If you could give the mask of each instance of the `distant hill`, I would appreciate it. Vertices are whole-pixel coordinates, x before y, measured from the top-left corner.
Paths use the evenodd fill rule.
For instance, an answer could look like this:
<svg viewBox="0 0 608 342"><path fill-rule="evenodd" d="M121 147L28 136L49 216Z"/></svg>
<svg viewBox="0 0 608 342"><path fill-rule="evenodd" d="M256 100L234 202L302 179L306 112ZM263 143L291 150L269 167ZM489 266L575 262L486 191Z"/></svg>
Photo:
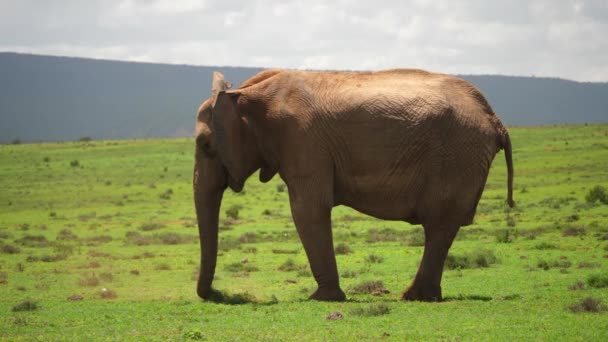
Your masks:
<svg viewBox="0 0 608 342"><path fill-rule="evenodd" d="M209 96L212 71L221 70L231 82L236 85L262 69L255 68L195 66L128 62L6 53L0 53L0 143L6 143L18 138L22 141L46 141L73 140L86 136L98 139L187 136L192 134L195 112L201 102ZM464 75L463 77L479 87L507 125L574 124L608 122L608 83L583 83L558 79L526 77Z"/></svg>

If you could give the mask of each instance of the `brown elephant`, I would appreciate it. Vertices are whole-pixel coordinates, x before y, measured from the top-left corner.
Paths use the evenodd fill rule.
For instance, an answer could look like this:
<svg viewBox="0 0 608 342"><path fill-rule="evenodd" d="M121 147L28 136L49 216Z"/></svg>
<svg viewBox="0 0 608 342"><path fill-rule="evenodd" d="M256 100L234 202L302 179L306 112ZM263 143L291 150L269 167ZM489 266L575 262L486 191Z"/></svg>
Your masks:
<svg viewBox="0 0 608 342"><path fill-rule="evenodd" d="M332 237L331 211L334 206L345 205L380 219L404 221L424 226L425 244L422 260L414 280L401 298L408 300L437 301L442 299L440 287L444 263L449 249L460 227L471 224L494 156L504 148L508 172L508 204L513 207L512 190L513 174L510 139L506 129L478 89L462 79L420 70L391 70L375 72L313 72L289 70L266 70L252 77L232 91L221 73L214 72L211 97L200 105L196 122L196 152L194 174L194 193L201 245L201 268L196 291L201 298L210 298L214 292L211 287L217 260L219 210L223 194L227 187L240 192L247 178L260 169L259 180L267 183L277 172L287 185L292 215L318 288L309 298L318 300L339 301L346 299L340 287Z"/></svg>

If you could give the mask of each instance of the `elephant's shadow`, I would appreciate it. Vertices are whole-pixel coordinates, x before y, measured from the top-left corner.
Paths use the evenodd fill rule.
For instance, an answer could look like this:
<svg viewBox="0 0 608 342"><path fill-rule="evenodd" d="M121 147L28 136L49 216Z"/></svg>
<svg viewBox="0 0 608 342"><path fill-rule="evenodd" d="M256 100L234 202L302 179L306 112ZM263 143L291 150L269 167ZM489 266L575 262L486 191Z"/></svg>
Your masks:
<svg viewBox="0 0 608 342"><path fill-rule="evenodd" d="M253 304L257 305L268 306L279 304L279 300L274 296L269 300L263 301L259 301L254 297L247 293L240 293L232 294L215 290L206 301L219 304L234 305ZM481 301L485 302L492 301L504 301L521 299L521 295L517 294L513 294L504 296L498 296L494 297L478 295L470 295L461 294L453 296L447 296L443 298L442 302L475 301ZM399 297L392 296L384 296L369 298L348 298L344 303L364 303L368 304L381 302L388 303L402 301ZM309 299L302 298L290 301L281 301L283 302L302 303L309 302Z"/></svg>

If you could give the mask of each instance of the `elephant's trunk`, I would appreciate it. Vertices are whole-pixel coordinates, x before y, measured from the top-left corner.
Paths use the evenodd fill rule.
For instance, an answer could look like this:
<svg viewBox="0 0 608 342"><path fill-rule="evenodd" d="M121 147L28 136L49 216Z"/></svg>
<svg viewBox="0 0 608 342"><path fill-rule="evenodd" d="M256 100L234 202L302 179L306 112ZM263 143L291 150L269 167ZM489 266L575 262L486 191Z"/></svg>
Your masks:
<svg viewBox="0 0 608 342"><path fill-rule="evenodd" d="M194 196L199 232L201 253L200 270L197 286L197 294L204 299L208 299L212 293L211 287L215 271L216 265L218 246L218 232L219 214L221 202L224 190L226 187L226 176L222 166L214 159L203 158L197 154L197 159L194 172Z"/></svg>

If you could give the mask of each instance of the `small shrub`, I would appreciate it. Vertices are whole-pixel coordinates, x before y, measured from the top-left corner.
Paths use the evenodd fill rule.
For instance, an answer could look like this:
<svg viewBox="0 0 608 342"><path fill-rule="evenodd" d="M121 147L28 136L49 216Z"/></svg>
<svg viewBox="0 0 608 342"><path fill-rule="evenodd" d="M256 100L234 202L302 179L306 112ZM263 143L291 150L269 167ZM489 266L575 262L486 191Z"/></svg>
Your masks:
<svg viewBox="0 0 608 342"><path fill-rule="evenodd" d="M369 254L365 259L366 262L371 263L382 263L384 260L384 258L380 256L378 256L374 254Z"/></svg>
<svg viewBox="0 0 608 342"><path fill-rule="evenodd" d="M249 232L245 233L239 237L239 242L244 243L254 243L258 242L259 238L259 235L253 232Z"/></svg>
<svg viewBox="0 0 608 342"><path fill-rule="evenodd" d="M158 265L154 268L157 270L171 270L171 269L170 265L166 264L167 263L163 263Z"/></svg>
<svg viewBox="0 0 608 342"><path fill-rule="evenodd" d="M92 138L88 136L85 136L81 137L77 140L80 142L88 142L92 141Z"/></svg>
<svg viewBox="0 0 608 342"><path fill-rule="evenodd" d="M19 239L15 240L15 242L25 247L36 248L40 248L49 247L51 243L47 240L45 236L39 235L27 235Z"/></svg>
<svg viewBox="0 0 608 342"><path fill-rule="evenodd" d="M372 303L367 307L361 308L363 307L357 308L356 308L351 312L355 315L360 316L378 316L385 315L389 313L390 313L390 308L387 304L383 303Z"/></svg>
<svg viewBox="0 0 608 342"><path fill-rule="evenodd" d="M267 216L271 216L273 215L272 211L268 210L270 209L265 209L262 213L262 215Z"/></svg>
<svg viewBox="0 0 608 342"><path fill-rule="evenodd" d="M580 263L576 266L579 268L600 268L601 266L601 264L600 263L582 262L578 262Z"/></svg>
<svg viewBox="0 0 608 342"><path fill-rule="evenodd" d="M30 300L26 300L14 306L12 309L13 312L28 311L33 311L38 309L39 307L37 303Z"/></svg>
<svg viewBox="0 0 608 342"><path fill-rule="evenodd" d="M608 204L608 192L605 187L598 185L596 185L596 186L589 190L589 191L585 197L586 201L589 203L594 203L598 201L603 204Z"/></svg>
<svg viewBox="0 0 608 342"><path fill-rule="evenodd" d="M384 293L388 292L384 285L382 281L366 281L354 286L350 291L353 294L365 294Z"/></svg>
<svg viewBox="0 0 608 342"><path fill-rule="evenodd" d="M67 240L70 241L74 241L78 239L77 235L76 235L70 230L66 228L60 231L56 238L56 240L63 241Z"/></svg>
<svg viewBox="0 0 608 342"><path fill-rule="evenodd" d="M81 278L79 284L80 282L80 286L91 287L95 287L99 285L100 284L100 280L95 276L93 275L85 278Z"/></svg>
<svg viewBox="0 0 608 342"><path fill-rule="evenodd" d="M256 247L248 247L242 250L244 251L242 252L247 253L252 253L254 254L258 252L256 251L258 251Z"/></svg>
<svg viewBox="0 0 608 342"><path fill-rule="evenodd" d="M577 281L577 282L573 284L568 287L569 290L574 291L581 290L585 288L585 284L583 282L579 281Z"/></svg>
<svg viewBox="0 0 608 342"><path fill-rule="evenodd" d="M299 250L297 249L289 250L291 249L272 249L272 253L275 254L298 254Z"/></svg>
<svg viewBox="0 0 608 342"><path fill-rule="evenodd" d="M166 200L170 199L173 193L173 190L170 188L158 196L162 199L166 199Z"/></svg>
<svg viewBox="0 0 608 342"><path fill-rule="evenodd" d="M286 188L286 185L284 184L278 184L276 188L277 190L277 192L285 192Z"/></svg>
<svg viewBox="0 0 608 342"><path fill-rule="evenodd" d="M587 278L587 285L594 288L604 288L608 287L608 274L594 274L596 275L592 275Z"/></svg>
<svg viewBox="0 0 608 342"><path fill-rule="evenodd" d="M20 253L21 249L17 247L12 245L2 245L0 248L0 252L6 254L16 254Z"/></svg>
<svg viewBox="0 0 608 342"><path fill-rule="evenodd" d="M575 227L571 227L566 229L562 232L562 236L566 237L571 236L582 236L586 235L586 227L576 226Z"/></svg>
<svg viewBox="0 0 608 342"><path fill-rule="evenodd" d="M514 234L512 230L508 229L502 229L497 232L496 237L496 242L501 243L512 243L514 240Z"/></svg>
<svg viewBox="0 0 608 342"><path fill-rule="evenodd" d="M570 311L575 313L582 312L587 312L596 313L604 311L607 309L600 299L592 298L593 297L588 297L578 302L573 304L568 307Z"/></svg>
<svg viewBox="0 0 608 342"><path fill-rule="evenodd" d="M301 264L297 264L291 259L287 259L286 261L277 268L277 270L285 272L297 271L306 270L308 266Z"/></svg>
<svg viewBox="0 0 608 342"><path fill-rule="evenodd" d="M534 246L534 248L540 250L557 249L557 246L553 244L546 242L542 242Z"/></svg>
<svg viewBox="0 0 608 342"><path fill-rule="evenodd" d="M511 227L515 227L516 225L516 221L514 217L510 215L507 215L506 220L506 222L507 226Z"/></svg>
<svg viewBox="0 0 608 342"><path fill-rule="evenodd" d="M161 229L166 227L164 224L152 222L150 223L145 223L140 226L139 229L143 231L151 231Z"/></svg>
<svg viewBox="0 0 608 342"><path fill-rule="evenodd" d="M21 144L21 140L18 138L16 138L12 140L11 143L11 144L16 145L17 145Z"/></svg>
<svg viewBox="0 0 608 342"><path fill-rule="evenodd" d="M192 329L184 332L182 336L183 336L184 339L193 340L204 340L206 339L204 334L203 333L200 329Z"/></svg>
<svg viewBox="0 0 608 342"><path fill-rule="evenodd" d="M7 284L8 282L8 274L4 272L1 272L0 275L0 284Z"/></svg>
<svg viewBox="0 0 608 342"><path fill-rule="evenodd" d="M115 291L104 288L102 288L99 294L100 298L105 299L113 299L117 298L117 295Z"/></svg>
<svg viewBox="0 0 608 342"><path fill-rule="evenodd" d="M225 212L226 216L231 219L234 220L238 220L239 218L239 212L241 208L242 210L242 206L238 205L232 205L232 206L228 208Z"/></svg>
<svg viewBox="0 0 608 342"><path fill-rule="evenodd" d="M497 263L498 261L492 250L479 250L461 255L457 255L449 254L446 259L444 268L451 270L481 268L486 268L493 264Z"/></svg>
<svg viewBox="0 0 608 342"><path fill-rule="evenodd" d="M225 266L225 270L229 272L237 273L238 272L244 272L246 273L258 271L258 268L253 265L248 263L244 264L240 262L235 262Z"/></svg>
<svg viewBox="0 0 608 342"><path fill-rule="evenodd" d="M80 164L78 160L73 160L71 161L70 162L70 166L75 168L80 166Z"/></svg>
<svg viewBox="0 0 608 342"><path fill-rule="evenodd" d="M356 271L352 271L346 270L348 271L344 271L341 275L342 278L354 278L358 276L358 273Z"/></svg>
<svg viewBox="0 0 608 342"><path fill-rule="evenodd" d="M140 275L140 271L138 270L132 270L131 269L130 274L137 276L138 276Z"/></svg>
<svg viewBox="0 0 608 342"><path fill-rule="evenodd" d="M339 243L335 248L335 254L340 255L344 255L351 254L352 252L352 250L347 244L343 243Z"/></svg>

